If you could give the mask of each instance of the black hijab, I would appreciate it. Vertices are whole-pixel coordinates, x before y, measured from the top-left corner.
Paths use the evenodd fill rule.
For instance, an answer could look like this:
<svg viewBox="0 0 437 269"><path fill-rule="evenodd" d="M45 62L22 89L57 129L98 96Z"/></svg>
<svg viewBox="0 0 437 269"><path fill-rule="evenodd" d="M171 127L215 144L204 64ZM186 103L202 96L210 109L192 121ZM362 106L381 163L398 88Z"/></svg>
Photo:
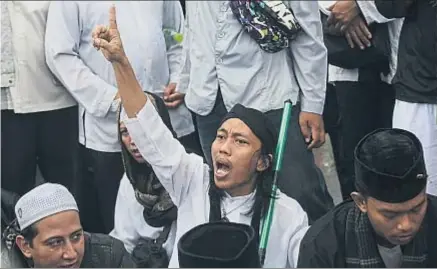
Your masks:
<svg viewBox="0 0 437 269"><path fill-rule="evenodd" d="M131 155L123 143L120 130L120 114L122 105L120 105L118 120L118 131L119 139L122 149L122 157L125 170L127 176L134 188L137 201L144 207L143 215L146 222L153 227L161 227L171 225L177 218L177 208L173 203L169 195L156 176L150 164L146 163L138 163ZM148 96L148 100L153 104L164 123L176 139L176 135L171 124L170 117L166 107L162 99L158 96L149 92L144 92Z"/></svg>

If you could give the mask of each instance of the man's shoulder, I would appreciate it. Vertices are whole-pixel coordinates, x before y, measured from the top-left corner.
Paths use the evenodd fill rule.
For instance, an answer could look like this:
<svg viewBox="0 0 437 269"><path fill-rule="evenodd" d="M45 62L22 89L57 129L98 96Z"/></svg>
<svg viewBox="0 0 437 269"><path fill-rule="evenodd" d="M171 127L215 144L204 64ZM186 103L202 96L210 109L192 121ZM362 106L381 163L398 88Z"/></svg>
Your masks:
<svg viewBox="0 0 437 269"><path fill-rule="evenodd" d="M341 241L344 241L344 234L346 227L346 223L347 217L350 211L355 209L355 205L353 201L347 201L338 205L323 216L314 223L309 229L302 241L302 245L318 244L317 246L321 247L325 246L331 248L335 245L334 243ZM343 246L344 242L343 242L338 243Z"/></svg>
<svg viewBox="0 0 437 269"><path fill-rule="evenodd" d="M429 212L434 216L432 217L437 218L437 196L431 195L428 194L428 212Z"/></svg>
<svg viewBox="0 0 437 269"><path fill-rule="evenodd" d="M82 267L113 267L111 268L127 267L123 265L130 256L127 252L125 248L123 243L119 240L110 236L105 234L89 233L85 233L85 252L84 259L82 263Z"/></svg>
<svg viewBox="0 0 437 269"><path fill-rule="evenodd" d="M93 233L87 233L86 231L85 236L85 241L87 245L96 246L112 246L116 247L120 245L123 246L123 243L119 240L115 238L105 234Z"/></svg>

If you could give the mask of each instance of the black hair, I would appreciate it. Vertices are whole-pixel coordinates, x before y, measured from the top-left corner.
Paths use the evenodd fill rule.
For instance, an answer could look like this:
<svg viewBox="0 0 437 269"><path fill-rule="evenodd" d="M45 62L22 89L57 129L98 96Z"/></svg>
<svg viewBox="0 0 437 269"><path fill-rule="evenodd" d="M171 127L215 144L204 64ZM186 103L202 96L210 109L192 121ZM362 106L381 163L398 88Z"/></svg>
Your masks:
<svg viewBox="0 0 437 269"><path fill-rule="evenodd" d="M20 234L21 234L26 242L28 242L30 247L33 247L33 240L38 234L38 230L35 224L31 224L30 226L22 230Z"/></svg>

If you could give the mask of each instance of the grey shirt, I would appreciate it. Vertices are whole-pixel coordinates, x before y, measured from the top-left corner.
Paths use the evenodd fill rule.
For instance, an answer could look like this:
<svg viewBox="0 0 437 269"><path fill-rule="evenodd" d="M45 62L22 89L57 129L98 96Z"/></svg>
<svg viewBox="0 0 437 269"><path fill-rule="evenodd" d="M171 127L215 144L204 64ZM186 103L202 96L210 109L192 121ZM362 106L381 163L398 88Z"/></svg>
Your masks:
<svg viewBox="0 0 437 269"><path fill-rule="evenodd" d="M380 245L378 245L378 249L382 259L387 268L398 268L401 266L402 262L402 251L400 246L399 245L392 248L387 248Z"/></svg>
<svg viewBox="0 0 437 269"><path fill-rule="evenodd" d="M214 106L217 91L220 86L225 106L228 110L237 103L263 111L282 108L286 99L291 99L294 104L299 98L302 103L302 110L321 114L323 110L326 86L327 66L327 52L323 42L322 29L317 1L284 1L292 9L303 30L291 44L290 48L276 53L268 53L261 50L258 45L245 31L230 9L229 1L186 1L186 7L187 17L186 21L184 47L184 67L179 84L178 90L187 93L185 100L188 107L194 112L201 115L208 115Z"/></svg>

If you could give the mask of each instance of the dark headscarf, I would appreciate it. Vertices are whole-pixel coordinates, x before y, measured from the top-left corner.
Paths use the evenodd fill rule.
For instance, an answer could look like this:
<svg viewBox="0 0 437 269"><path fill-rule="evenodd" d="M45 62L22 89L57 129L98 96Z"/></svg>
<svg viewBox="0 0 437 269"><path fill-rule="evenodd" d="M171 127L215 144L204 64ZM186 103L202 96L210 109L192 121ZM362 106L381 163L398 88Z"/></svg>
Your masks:
<svg viewBox="0 0 437 269"><path fill-rule="evenodd" d="M390 203L398 203L408 201L418 195L426 186L427 176L424 159L422 145L415 135L405 130L397 129L379 129L365 136L357 145L355 151L355 169L357 190L366 193L370 196L378 200Z"/></svg>
<svg viewBox="0 0 437 269"><path fill-rule="evenodd" d="M139 163L134 159L126 148L121 139L120 124L119 123L118 126L119 141L122 147L122 156L126 174L134 188L137 201L144 206L143 216L146 222L153 227L161 227L169 225L177 219L177 208L173 203L168 193L159 181L152 168L149 163ZM150 92L146 92L149 101L153 104L164 123L176 139L176 135L171 124L170 117L166 107L164 103L160 97ZM121 105L118 117L120 123Z"/></svg>

